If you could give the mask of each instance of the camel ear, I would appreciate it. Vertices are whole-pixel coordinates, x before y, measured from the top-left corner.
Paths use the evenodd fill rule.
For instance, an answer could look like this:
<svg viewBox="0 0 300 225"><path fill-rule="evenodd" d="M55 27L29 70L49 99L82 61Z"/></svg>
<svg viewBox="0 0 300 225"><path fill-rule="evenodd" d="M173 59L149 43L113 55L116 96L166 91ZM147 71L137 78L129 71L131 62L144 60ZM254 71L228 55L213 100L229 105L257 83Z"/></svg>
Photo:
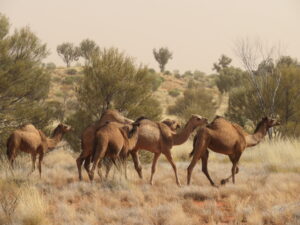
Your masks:
<svg viewBox="0 0 300 225"><path fill-rule="evenodd" d="M263 117L262 120L265 120L263 121L268 120L268 117L267 116Z"/></svg>

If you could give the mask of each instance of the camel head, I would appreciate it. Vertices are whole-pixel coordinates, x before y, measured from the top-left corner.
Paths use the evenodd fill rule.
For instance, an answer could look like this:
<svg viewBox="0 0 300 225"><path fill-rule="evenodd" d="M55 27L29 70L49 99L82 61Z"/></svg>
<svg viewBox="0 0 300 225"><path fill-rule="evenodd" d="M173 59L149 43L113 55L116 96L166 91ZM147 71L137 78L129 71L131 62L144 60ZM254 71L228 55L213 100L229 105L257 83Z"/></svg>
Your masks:
<svg viewBox="0 0 300 225"><path fill-rule="evenodd" d="M61 123L54 129L53 133L53 137L54 136L59 133L62 133L63 134L71 130L72 129L71 126Z"/></svg>
<svg viewBox="0 0 300 225"><path fill-rule="evenodd" d="M280 122L278 120L267 117L263 117L265 118L262 118L262 121L266 124L267 128L269 128L280 125Z"/></svg>
<svg viewBox="0 0 300 225"><path fill-rule="evenodd" d="M179 123L175 120L170 119L166 119L161 122L163 123L170 127L172 131L174 131L178 129L179 127L180 129L180 127Z"/></svg>
<svg viewBox="0 0 300 225"><path fill-rule="evenodd" d="M254 132L257 132L260 128L261 127L263 126L267 129L265 130L269 130L269 128L273 128L272 127L280 125L280 122L278 120L267 117L263 117L261 121L258 123Z"/></svg>
<svg viewBox="0 0 300 225"><path fill-rule="evenodd" d="M193 114L190 119L189 118L188 124L191 124L193 128L194 129L198 127L203 125L207 125L208 123L208 122L207 118L203 117L199 115Z"/></svg>

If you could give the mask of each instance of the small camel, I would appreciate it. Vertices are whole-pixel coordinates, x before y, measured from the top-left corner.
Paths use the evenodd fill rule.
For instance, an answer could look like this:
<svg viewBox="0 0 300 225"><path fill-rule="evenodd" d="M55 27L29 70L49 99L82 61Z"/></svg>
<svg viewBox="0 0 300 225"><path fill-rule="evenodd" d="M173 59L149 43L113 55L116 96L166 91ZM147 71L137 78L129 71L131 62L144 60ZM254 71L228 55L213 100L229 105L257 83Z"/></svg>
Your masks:
<svg viewBox="0 0 300 225"><path fill-rule="evenodd" d="M32 160L32 169L30 173L32 173L35 169L36 156L39 155L39 160L38 167L40 176L41 178L41 165L43 158L44 154L50 150L54 149L58 143L62 140L63 135L71 129L71 127L64 124L59 124L54 130L51 138L46 137L44 133L36 128L31 124L27 124L19 129L15 130L9 137L7 141L7 153L8 159L12 168L13 168L13 164L19 150L27 153L31 154Z"/></svg>
<svg viewBox="0 0 300 225"><path fill-rule="evenodd" d="M162 153L164 154L171 165L174 171L177 185L180 186L180 184L177 173L177 169L172 157L171 152L171 148L175 145L179 145L183 144L187 140L190 135L197 127L207 124L207 119L202 117L198 115L192 115L189 120L181 131L177 133L175 132L169 127L164 123L160 123L145 119L145 120L140 121L139 134L137 143L135 147L131 152L131 154L137 171L142 177L142 168L141 168L138 156L138 150L147 150L154 153L151 172L150 183L152 186L153 182L153 178L156 168L156 164L159 157Z"/></svg>
<svg viewBox="0 0 300 225"><path fill-rule="evenodd" d="M134 122L135 121L126 118L121 115L118 111L109 109L104 112L99 120L94 123L85 129L82 134L81 139L82 152L79 156L76 161L78 170L79 178L79 180L82 180L82 175L81 168L84 161L84 167L88 174L89 174L90 170L89 166L91 161L91 157L93 152L94 143L95 141L96 131L108 121L111 122L117 122L121 124L130 124Z"/></svg>
<svg viewBox="0 0 300 225"><path fill-rule="evenodd" d="M202 161L202 170L212 185L215 186L214 182L212 180L209 175L207 168L207 163L209 155L208 148L215 152L223 154L228 155L232 163L232 167L231 176L225 179L221 180L221 184L227 183L232 176L232 182L235 183L235 176L239 171L237 164L245 148L254 146L258 144L265 136L269 128L276 126L281 124L278 121L265 117L257 124L254 134L251 135L244 131L240 126L225 119L223 117L217 116L210 124L203 128L199 130L194 138L193 149L190 154L193 158L187 170L187 184L190 184L191 177L193 169L199 159L203 160Z"/></svg>
<svg viewBox="0 0 300 225"><path fill-rule="evenodd" d="M129 126L115 122L107 122L104 126L100 127L96 134L96 142L94 147L93 158L92 157L93 164L92 168L89 173L89 177L92 182L94 176L94 172L96 168L105 156L112 158L114 162L117 158L121 157L123 160L127 158L128 152L136 145L138 137L138 133L139 121L144 118L140 118L132 124L132 128L130 130ZM100 177L102 180L101 172Z"/></svg>

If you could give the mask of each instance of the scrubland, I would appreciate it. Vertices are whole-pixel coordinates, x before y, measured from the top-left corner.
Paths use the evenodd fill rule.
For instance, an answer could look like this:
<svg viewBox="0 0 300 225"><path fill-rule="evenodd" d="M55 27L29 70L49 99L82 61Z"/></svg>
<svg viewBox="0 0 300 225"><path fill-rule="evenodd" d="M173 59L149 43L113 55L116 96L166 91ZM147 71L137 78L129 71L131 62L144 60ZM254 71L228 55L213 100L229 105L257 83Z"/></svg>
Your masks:
<svg viewBox="0 0 300 225"><path fill-rule="evenodd" d="M279 224L300 224L300 140L284 140L272 142L265 141L256 147L247 149L240 159L240 171L236 177L236 184L229 183L224 186L212 187L205 176L201 171L201 166L197 165L194 170L192 180L192 185L186 187L186 169L189 163L188 154L191 149L191 143L176 147L172 151L177 164L182 187L177 187L173 171L162 155L159 161L153 186L148 184L150 173L150 164L143 164L144 179L140 181L134 169L132 162L128 161L128 180L116 169L112 170L108 179L101 182L97 176L94 182L90 183L85 172L84 181L78 181L76 165L75 161L77 154L70 151L67 147L56 150L47 154L44 160L42 178L40 179L37 171L27 177L31 167L30 157L26 155L17 158L16 168L12 172L7 165L6 161L1 162L0 171L0 224L13 224L34 225L41 224L62 225L66 224L79 225L113 224L144 225L148 224L155 225L232 224ZM211 153L208 166L211 177L217 184L222 179L230 175L231 164L226 156Z"/></svg>

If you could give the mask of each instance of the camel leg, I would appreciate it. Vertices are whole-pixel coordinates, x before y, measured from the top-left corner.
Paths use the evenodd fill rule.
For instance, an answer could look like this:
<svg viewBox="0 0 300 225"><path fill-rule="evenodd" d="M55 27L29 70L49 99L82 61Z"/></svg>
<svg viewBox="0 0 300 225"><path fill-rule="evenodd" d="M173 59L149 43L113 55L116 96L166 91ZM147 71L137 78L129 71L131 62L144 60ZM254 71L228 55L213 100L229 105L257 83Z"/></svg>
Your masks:
<svg viewBox="0 0 300 225"><path fill-rule="evenodd" d="M135 151L131 151L130 153L132 157L132 159L134 163L135 169L137 172L141 180L142 179L143 179L142 169L138 155L138 153L136 149Z"/></svg>
<svg viewBox="0 0 300 225"><path fill-rule="evenodd" d="M106 170L105 179L107 179L109 175L109 173L113 164L110 162L106 165Z"/></svg>
<svg viewBox="0 0 300 225"><path fill-rule="evenodd" d="M152 164L151 175L150 180L150 184L153 185L153 178L156 168L157 161L161 153L155 153Z"/></svg>
<svg viewBox="0 0 300 225"><path fill-rule="evenodd" d="M221 180L221 184L223 185L227 183L230 179L231 177L233 181L234 184L235 182L235 180L234 175L238 173L239 171L238 162L241 155L240 152L239 154L235 155L237 154L229 155L229 157L233 165L232 166L231 174L230 176L226 178Z"/></svg>
<svg viewBox="0 0 300 225"><path fill-rule="evenodd" d="M204 163L202 158L206 151L208 152L207 149L208 144L207 141L202 138L197 138L196 142L193 147L197 149L193 149L194 154L191 162L187 169L187 185L191 184L190 183L193 169L195 166L197 162L201 157L202 161L202 171L205 173L206 174L204 171L205 171L205 167L203 171L203 163L206 168L207 166L208 153L207 156L206 163L204 158ZM212 180L210 179L209 179L210 181ZM207 172L207 168L206 169ZM208 176L209 178L209 175Z"/></svg>
<svg viewBox="0 0 300 225"><path fill-rule="evenodd" d="M43 158L44 153L42 151L39 155L39 159L38 166L40 178L41 178L41 174L42 170L41 169L41 165Z"/></svg>
<svg viewBox="0 0 300 225"><path fill-rule="evenodd" d="M214 183L210 177L210 176L208 172L207 165L209 154L208 150L206 150L204 154L203 154L201 158L202 162L202 171L206 176L210 182L212 186L216 186L215 185Z"/></svg>
<svg viewBox="0 0 300 225"><path fill-rule="evenodd" d="M167 159L171 165L174 171L177 185L180 186L181 186L180 182L178 178L177 169L176 164L175 164L171 155L170 150L165 154L165 155Z"/></svg>
<svg viewBox="0 0 300 225"><path fill-rule="evenodd" d="M101 143L101 147L100 145L98 150L97 148L95 154L92 168L89 173L89 177L91 181L93 180L94 176L94 172L98 164L104 157L106 152L107 146L108 145L107 141L104 140L104 141L98 143Z"/></svg>
<svg viewBox="0 0 300 225"><path fill-rule="evenodd" d="M32 162L32 168L28 175L29 176L35 169L36 158L36 154L34 153L31 154Z"/></svg>
<svg viewBox="0 0 300 225"><path fill-rule="evenodd" d="M76 162L78 170L79 180L82 180L82 169L81 171L82 164L84 160L84 158L80 155L76 160Z"/></svg>

